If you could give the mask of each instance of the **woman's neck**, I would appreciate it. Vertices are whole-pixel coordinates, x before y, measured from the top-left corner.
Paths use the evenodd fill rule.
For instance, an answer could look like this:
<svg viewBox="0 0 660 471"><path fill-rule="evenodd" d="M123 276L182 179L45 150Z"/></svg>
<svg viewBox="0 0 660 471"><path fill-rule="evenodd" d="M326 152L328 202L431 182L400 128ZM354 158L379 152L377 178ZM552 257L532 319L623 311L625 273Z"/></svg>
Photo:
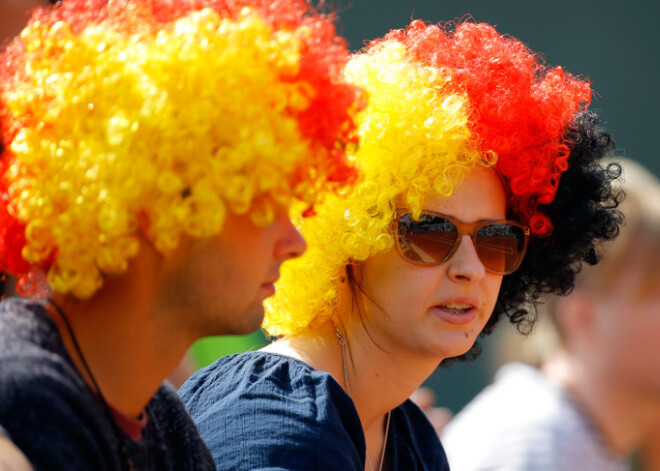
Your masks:
<svg viewBox="0 0 660 471"><path fill-rule="evenodd" d="M382 456L388 456L385 444L388 428L389 412L405 401L437 367L438 362L404 356L397 352L386 352L376 344L371 336L365 331L362 322L357 329L345 329L330 321L320 327L291 337L287 337L267 346L262 350L286 355L303 361L317 370L328 372L344 389L351 397L358 413L362 426L366 444L367 462L366 469L388 469L387 462L380 466Z"/></svg>
<svg viewBox="0 0 660 471"><path fill-rule="evenodd" d="M359 328L346 330L330 321L316 329L282 339L264 348L263 350L286 355L304 361L315 369L328 372L344 389L352 398L366 434L372 428L380 429L385 414L405 401L426 379L438 365L438 360L414 358L403 355L399 352L387 352L378 346L365 330L361 323ZM345 344L343 355L338 331Z"/></svg>

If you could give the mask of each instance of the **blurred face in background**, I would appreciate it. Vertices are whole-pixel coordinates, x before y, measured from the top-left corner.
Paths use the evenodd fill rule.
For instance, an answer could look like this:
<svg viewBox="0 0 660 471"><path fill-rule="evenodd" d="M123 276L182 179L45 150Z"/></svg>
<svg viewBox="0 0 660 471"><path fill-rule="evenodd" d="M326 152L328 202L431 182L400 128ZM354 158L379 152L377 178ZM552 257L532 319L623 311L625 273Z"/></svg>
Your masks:
<svg viewBox="0 0 660 471"><path fill-rule="evenodd" d="M609 290L601 290L595 297L594 335L598 343L592 348L597 352L593 355L600 358L599 367L604 375L609 375L612 382L619 383L620 387L630 388L634 393L660 401L660 236L656 234L646 234L635 238L626 246L625 260L618 274L611 284Z"/></svg>

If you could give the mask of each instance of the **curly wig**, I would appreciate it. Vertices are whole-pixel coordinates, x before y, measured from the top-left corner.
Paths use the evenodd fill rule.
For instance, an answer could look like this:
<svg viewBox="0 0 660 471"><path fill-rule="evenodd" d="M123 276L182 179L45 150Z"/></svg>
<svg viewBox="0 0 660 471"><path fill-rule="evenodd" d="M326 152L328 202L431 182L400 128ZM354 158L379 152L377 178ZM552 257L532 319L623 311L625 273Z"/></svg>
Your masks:
<svg viewBox="0 0 660 471"><path fill-rule="evenodd" d="M0 157L0 268L26 280L38 272L46 273L48 285L58 292L88 299L103 284L103 275L122 273L139 249L137 233L142 230L160 252L174 250L182 233L207 238L220 233L227 211L250 214L257 225L271 222L275 203L287 205L297 199L311 206L320 194L342 190L356 175L344 152L347 145L355 142L355 114L365 106L362 91L341 77L348 55L345 42L337 36L330 18L295 0L68 0L53 8L39 10L2 56L0 106L5 150Z"/></svg>
<svg viewBox="0 0 660 471"><path fill-rule="evenodd" d="M397 202L403 202L416 218L428 200L437 195L448 197L465 176L481 166L494 166L502 177L507 195L507 215L530 226L533 241L521 266L514 274L505 277L495 310L484 332L489 332L504 312L524 331L525 322L533 322L534 313L524 308L543 292L568 293L582 261L596 263L595 242L616 236L620 220L615 208L619 200L610 183L618 175L615 168L603 169L597 160L612 147L610 138L597 128L595 115L586 111L591 96L590 83L548 65L517 39L501 35L490 25L467 22L438 26L415 21L406 29L393 31L353 56L346 68L347 78L368 91L369 105L358 117L360 148L351 155L360 170L360 182L346 198L332 197L316 207L319 217L295 219L308 244L307 254L284 265L276 295L268 301L264 328L272 335L291 335L324 322L332 316L340 299L340 289L346 267L393 248L394 240L391 227Z"/></svg>

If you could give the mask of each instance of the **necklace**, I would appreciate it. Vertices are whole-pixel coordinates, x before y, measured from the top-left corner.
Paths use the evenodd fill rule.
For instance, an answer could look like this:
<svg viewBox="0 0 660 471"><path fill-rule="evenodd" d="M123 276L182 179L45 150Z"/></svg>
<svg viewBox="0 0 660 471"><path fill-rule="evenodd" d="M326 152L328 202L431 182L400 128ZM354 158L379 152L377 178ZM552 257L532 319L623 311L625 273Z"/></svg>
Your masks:
<svg viewBox="0 0 660 471"><path fill-rule="evenodd" d="M338 328L335 325L336 334L339 340L341 350L343 373L346 390L349 396L351 396L350 386L349 386L346 361L345 348L346 343ZM382 451L378 468L378 471L382 471L387 443L388 434L390 425L391 411L388 411L387 414L385 431ZM368 454L365 449L365 454L367 462L371 471L375 471Z"/></svg>
<svg viewBox="0 0 660 471"><path fill-rule="evenodd" d="M121 458L127 470L132 471L134 468L133 462L129 457L122 439L122 435L114 418L110 407L100 389L83 354L69 321L61 307L56 303L52 299L48 298L48 303L51 304L63 321L69 336L72 342L78 356L96 391L96 393L103 407L119 445Z"/></svg>

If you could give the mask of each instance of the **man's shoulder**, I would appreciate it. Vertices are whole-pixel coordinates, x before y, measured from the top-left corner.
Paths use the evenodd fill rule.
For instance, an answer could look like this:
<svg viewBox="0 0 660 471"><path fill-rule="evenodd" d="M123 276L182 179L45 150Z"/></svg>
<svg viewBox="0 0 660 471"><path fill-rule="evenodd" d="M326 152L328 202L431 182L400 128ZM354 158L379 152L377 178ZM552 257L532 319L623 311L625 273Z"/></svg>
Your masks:
<svg viewBox="0 0 660 471"><path fill-rule="evenodd" d="M91 463L99 463L99 457L106 453L107 430L104 430L104 416L91 391L85 387L84 381L73 373L66 362L47 352L41 355L33 351L28 355L18 355L0 360L0 421L15 442L37 469L60 469L68 463L77 463L68 469L90 469Z"/></svg>
<svg viewBox="0 0 660 471"><path fill-rule="evenodd" d="M38 333L42 330L47 322L45 310L42 304L30 302L24 299L14 298L8 298L0 301L0 333L3 337L3 341L0 345L1 348L11 344L11 341L33 336L33 334Z"/></svg>
<svg viewBox="0 0 660 471"><path fill-rule="evenodd" d="M33 396L41 398L65 389L81 389L85 383L76 372L62 345L56 326L48 316L42 305L20 300L11 299L0 302L0 375L0 388L3 392L3 403L6 403L10 391L15 390L20 391L19 399L28 400Z"/></svg>
<svg viewBox="0 0 660 471"><path fill-rule="evenodd" d="M100 418L93 394L87 387L67 356L60 341L56 326L49 318L42 305L24 300L10 299L0 302L0 405L0 421L15 442L33 462L54 465L59 457L64 457L69 453L76 453L78 445L72 442L75 438L80 443L90 443L87 431L91 424L96 424ZM90 450L84 453L94 453Z"/></svg>
<svg viewBox="0 0 660 471"><path fill-rule="evenodd" d="M56 326L50 319L41 305L13 299L0 302L0 384L0 390L7 394L9 390L20 390L22 399L28 399L33 395L40 397L59 390L57 384L78 390L84 383L73 367L60 340ZM3 395L3 402L6 402L7 396Z"/></svg>

